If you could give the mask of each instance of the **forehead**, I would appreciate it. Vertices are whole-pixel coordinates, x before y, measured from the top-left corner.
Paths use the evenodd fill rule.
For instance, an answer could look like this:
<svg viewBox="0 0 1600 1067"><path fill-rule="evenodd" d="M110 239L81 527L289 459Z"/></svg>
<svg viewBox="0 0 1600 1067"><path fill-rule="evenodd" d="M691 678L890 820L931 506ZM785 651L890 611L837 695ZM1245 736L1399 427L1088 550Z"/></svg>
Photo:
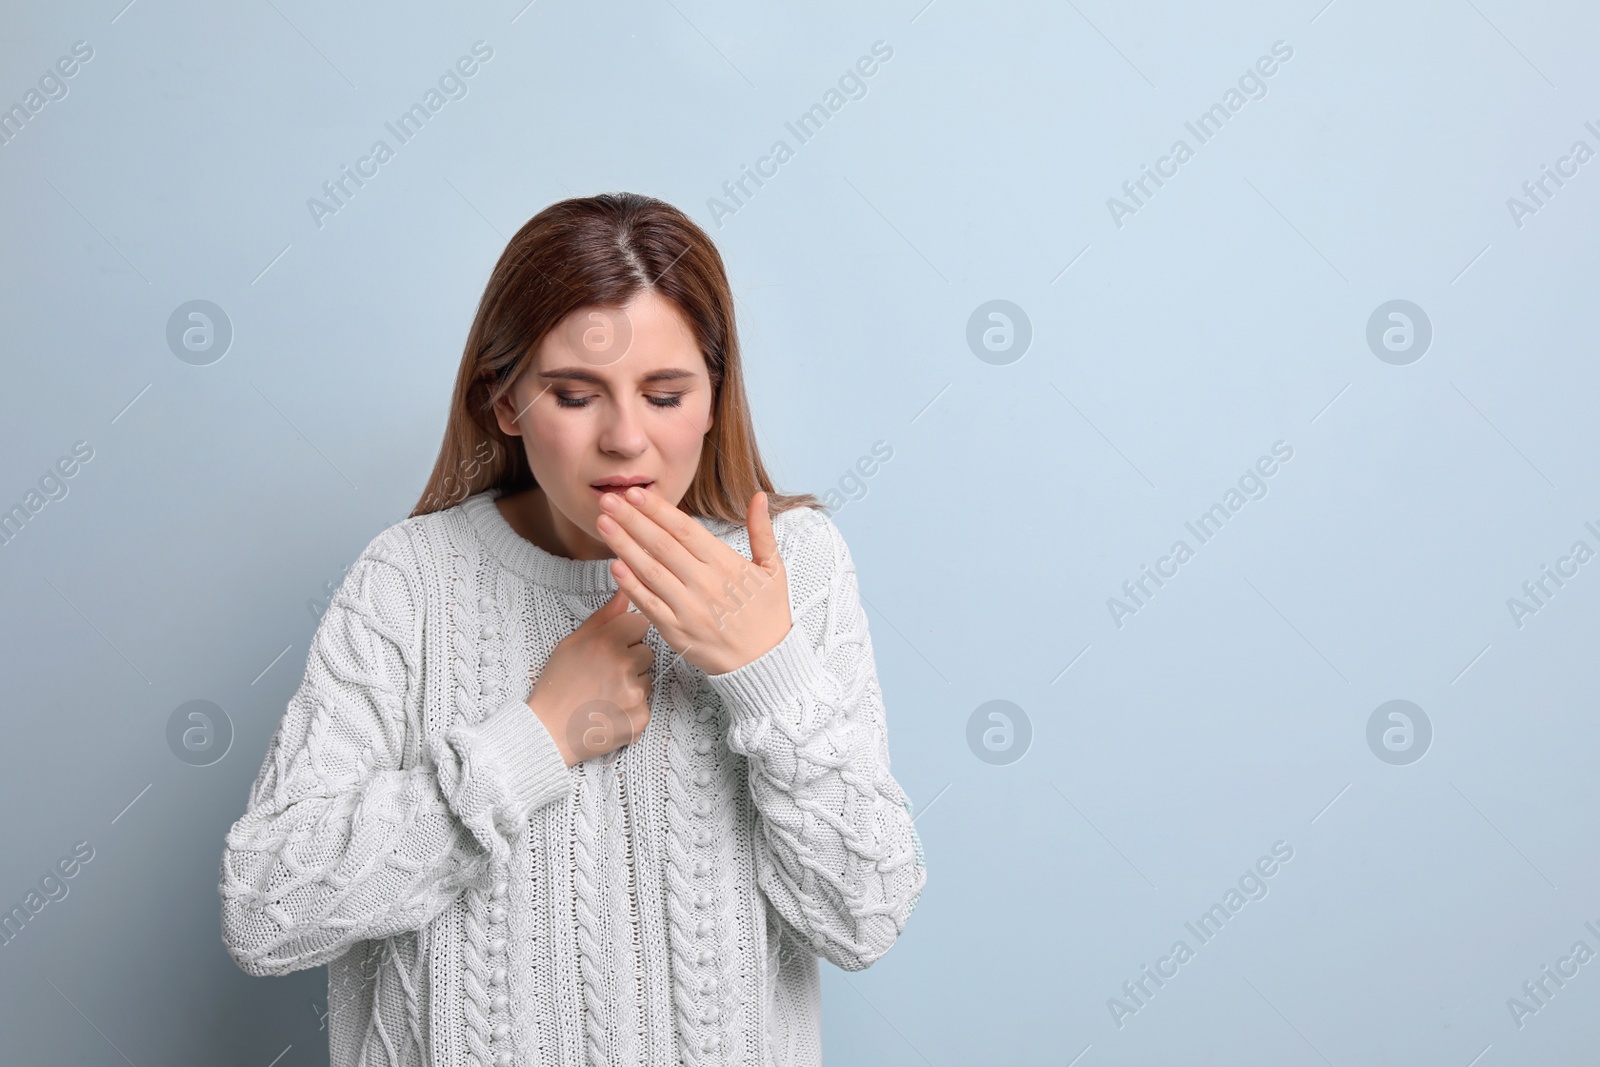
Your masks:
<svg viewBox="0 0 1600 1067"><path fill-rule="evenodd" d="M674 303L647 290L622 307L590 305L572 311L540 342L534 365L540 378L601 382L634 380L647 381L707 377L704 359L688 321Z"/></svg>

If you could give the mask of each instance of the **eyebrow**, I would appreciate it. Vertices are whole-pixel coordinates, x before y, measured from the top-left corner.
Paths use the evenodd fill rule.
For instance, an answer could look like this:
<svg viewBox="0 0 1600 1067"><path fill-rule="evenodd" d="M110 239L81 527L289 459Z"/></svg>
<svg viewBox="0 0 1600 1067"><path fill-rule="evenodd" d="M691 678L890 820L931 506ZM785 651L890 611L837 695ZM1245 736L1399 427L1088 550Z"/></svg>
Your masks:
<svg viewBox="0 0 1600 1067"><path fill-rule="evenodd" d="M561 379L590 382L596 384L605 384L605 380L589 371L576 367L555 368L546 372L539 372L540 377L550 379ZM693 372L682 369L665 369L646 374L640 378L640 382L651 382L675 380L695 377Z"/></svg>

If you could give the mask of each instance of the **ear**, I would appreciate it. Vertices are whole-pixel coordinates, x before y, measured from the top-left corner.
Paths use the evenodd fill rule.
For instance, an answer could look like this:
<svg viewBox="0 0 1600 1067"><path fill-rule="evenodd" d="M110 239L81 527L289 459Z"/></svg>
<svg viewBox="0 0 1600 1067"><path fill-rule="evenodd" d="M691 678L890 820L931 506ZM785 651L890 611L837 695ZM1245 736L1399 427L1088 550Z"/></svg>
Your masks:
<svg viewBox="0 0 1600 1067"><path fill-rule="evenodd" d="M498 425L502 432L511 437L518 437L523 434L514 417L518 414L517 397L520 391L517 384L492 403L492 408Z"/></svg>

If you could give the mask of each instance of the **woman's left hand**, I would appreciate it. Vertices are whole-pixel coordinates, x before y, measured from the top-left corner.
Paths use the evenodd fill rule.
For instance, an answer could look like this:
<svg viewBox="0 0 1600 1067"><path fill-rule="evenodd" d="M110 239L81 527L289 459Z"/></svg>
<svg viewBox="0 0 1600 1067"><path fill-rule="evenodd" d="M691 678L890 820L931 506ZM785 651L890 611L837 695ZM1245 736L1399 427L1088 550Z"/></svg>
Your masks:
<svg viewBox="0 0 1600 1067"><path fill-rule="evenodd" d="M727 673L754 661L781 642L792 627L786 572L778 550L764 491L751 499L747 519L753 561L748 560L650 488L633 487L620 494L603 494L597 527L600 535L618 556L610 568L618 584L674 650L707 675Z"/></svg>

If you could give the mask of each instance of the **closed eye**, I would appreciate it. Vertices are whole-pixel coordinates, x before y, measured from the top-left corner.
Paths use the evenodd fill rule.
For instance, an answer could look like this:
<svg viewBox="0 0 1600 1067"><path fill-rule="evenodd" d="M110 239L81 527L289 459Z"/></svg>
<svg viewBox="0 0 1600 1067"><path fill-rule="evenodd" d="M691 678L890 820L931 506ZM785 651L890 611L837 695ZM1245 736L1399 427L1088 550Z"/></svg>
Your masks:
<svg viewBox="0 0 1600 1067"><path fill-rule="evenodd" d="M556 391L555 395L558 406L565 408L582 408L587 407L591 397L574 397ZM664 396L647 396L647 400L654 406L661 408L680 407L683 393Z"/></svg>

